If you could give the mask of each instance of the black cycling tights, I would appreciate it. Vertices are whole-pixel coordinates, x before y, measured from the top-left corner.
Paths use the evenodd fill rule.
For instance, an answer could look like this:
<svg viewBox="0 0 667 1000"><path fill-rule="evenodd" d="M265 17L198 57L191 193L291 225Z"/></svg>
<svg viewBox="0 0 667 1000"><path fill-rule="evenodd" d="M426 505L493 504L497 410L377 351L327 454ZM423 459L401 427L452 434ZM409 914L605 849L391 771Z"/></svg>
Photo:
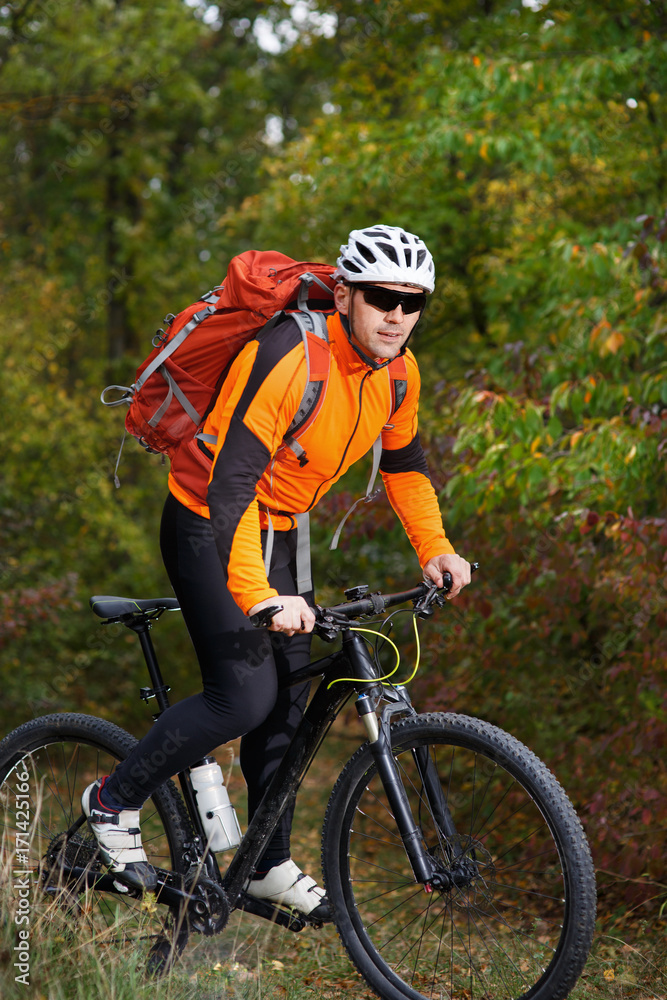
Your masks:
<svg viewBox="0 0 667 1000"><path fill-rule="evenodd" d="M278 690L278 679L308 664L310 652L310 635L285 636L254 629L229 593L208 519L192 513L170 494L163 510L160 540L163 559L196 651L203 678L203 691L179 702L165 711L127 759L121 763L105 787L120 805L138 809L161 783L225 743L241 735L241 767L248 786L248 811L251 818L304 712L309 684ZM296 531L276 532L268 581L281 594L296 595L295 574ZM288 857L292 810L285 814L263 857L268 860ZM306 601L312 603L312 595L305 594Z"/></svg>

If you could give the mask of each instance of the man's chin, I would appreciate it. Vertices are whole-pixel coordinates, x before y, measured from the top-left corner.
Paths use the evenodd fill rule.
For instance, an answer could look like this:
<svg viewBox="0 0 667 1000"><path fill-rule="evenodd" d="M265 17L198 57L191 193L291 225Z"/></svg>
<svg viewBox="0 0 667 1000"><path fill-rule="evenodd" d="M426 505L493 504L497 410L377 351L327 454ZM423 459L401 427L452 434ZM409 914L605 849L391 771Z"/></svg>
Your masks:
<svg viewBox="0 0 667 1000"><path fill-rule="evenodd" d="M376 359L382 361L390 360L396 357L400 352L401 348L401 344L397 344L393 347L389 345L378 348L376 352Z"/></svg>

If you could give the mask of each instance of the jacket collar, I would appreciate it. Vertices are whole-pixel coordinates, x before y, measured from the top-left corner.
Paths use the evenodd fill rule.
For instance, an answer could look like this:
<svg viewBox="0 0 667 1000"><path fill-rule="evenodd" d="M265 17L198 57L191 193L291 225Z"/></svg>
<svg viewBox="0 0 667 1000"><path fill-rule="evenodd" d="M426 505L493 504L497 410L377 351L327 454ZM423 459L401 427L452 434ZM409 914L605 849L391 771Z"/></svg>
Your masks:
<svg viewBox="0 0 667 1000"><path fill-rule="evenodd" d="M352 372L364 372L370 370L378 370L385 367L390 363L390 359L379 362L368 356L360 349L355 347L350 340L349 325L347 321L347 317L336 311L331 317L329 325L329 333L334 350L341 362Z"/></svg>

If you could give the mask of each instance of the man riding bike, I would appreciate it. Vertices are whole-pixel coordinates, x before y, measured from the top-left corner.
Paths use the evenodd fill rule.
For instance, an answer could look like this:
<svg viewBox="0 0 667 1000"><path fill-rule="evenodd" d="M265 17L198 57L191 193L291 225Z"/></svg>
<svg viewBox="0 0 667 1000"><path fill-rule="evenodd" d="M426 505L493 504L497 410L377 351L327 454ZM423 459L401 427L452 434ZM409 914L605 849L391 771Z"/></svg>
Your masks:
<svg viewBox="0 0 667 1000"><path fill-rule="evenodd" d="M447 539L416 426L420 385L417 362L406 346L434 287L433 259L422 240L398 227L379 225L351 232L337 262L333 312L326 318L331 359L324 399L313 422L299 438L299 455L283 440L301 403L308 378L304 342L296 322L287 315L266 336L261 334L237 356L204 425L201 445L208 484L205 503L180 481L178 457L173 461L161 528L161 552L200 663L204 690L168 708L114 774L87 787L81 802L106 863L121 882L151 891L157 880L140 843L139 808L158 786L222 744L241 736L241 766L247 783L249 816L253 815L304 711L309 684L278 690L278 679L307 665L314 622L312 585L304 576L304 540L295 523L382 434L381 472L385 488L416 552L425 577L441 587L445 571L453 576L452 597L470 582L470 567ZM290 859L290 837L293 809L288 809L245 891L323 920L329 916L324 891ZM396 407L387 365L403 355L407 373L405 396ZM248 618L270 606L279 606L268 632L253 628Z"/></svg>

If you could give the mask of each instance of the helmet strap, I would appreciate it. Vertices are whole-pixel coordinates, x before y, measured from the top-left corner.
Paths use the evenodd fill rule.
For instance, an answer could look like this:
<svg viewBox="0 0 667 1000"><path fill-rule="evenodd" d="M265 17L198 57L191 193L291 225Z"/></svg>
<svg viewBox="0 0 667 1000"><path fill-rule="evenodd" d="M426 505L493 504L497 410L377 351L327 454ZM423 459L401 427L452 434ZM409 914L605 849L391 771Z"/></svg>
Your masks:
<svg viewBox="0 0 667 1000"><path fill-rule="evenodd" d="M352 311L353 292L349 297L348 315L340 314L342 326L346 334L351 347L360 358L366 364L373 370L379 370L387 365L391 359L387 359L381 363L376 360L365 353L352 338L354 334Z"/></svg>

